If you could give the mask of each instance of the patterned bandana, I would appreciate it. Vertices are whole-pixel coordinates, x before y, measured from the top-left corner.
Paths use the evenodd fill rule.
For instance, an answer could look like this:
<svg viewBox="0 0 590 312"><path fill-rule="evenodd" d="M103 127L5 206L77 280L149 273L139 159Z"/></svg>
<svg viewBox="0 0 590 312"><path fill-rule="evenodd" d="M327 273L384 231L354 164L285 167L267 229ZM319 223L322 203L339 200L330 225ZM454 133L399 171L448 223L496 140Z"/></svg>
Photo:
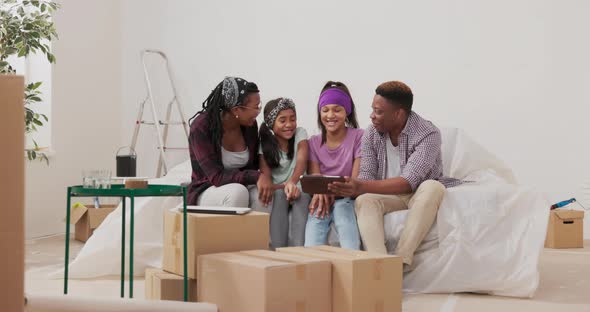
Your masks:
<svg viewBox="0 0 590 312"><path fill-rule="evenodd" d="M280 112L286 109L291 109L295 112L296 112L295 105L293 101L291 99L287 98L281 98L278 103L276 107L272 109L268 115L264 118L264 122L265 122L268 128L272 130L274 123Z"/></svg>
<svg viewBox="0 0 590 312"><path fill-rule="evenodd" d="M224 99L224 107L228 110L242 103L244 98L246 95L246 88L249 82L241 78L233 77L226 77L222 82L222 95Z"/></svg>

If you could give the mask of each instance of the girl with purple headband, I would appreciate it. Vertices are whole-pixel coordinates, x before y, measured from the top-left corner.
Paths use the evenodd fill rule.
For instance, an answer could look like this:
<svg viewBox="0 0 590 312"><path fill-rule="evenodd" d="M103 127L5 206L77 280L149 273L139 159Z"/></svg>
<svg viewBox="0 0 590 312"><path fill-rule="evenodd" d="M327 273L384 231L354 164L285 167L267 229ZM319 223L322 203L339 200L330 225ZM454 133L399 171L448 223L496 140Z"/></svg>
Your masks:
<svg viewBox="0 0 590 312"><path fill-rule="evenodd" d="M358 177L360 165L360 149L363 130L358 128L354 103L347 87L343 83L330 81L322 89L318 104L318 124L322 134L313 136L309 140L309 154L308 173L336 176ZM324 194L314 194L311 200L305 234L305 246L323 245L327 243L327 238L331 223L334 222L339 238L341 247L351 249L360 249L361 242L354 207L354 200L348 197L344 198L337 198L332 195Z"/></svg>

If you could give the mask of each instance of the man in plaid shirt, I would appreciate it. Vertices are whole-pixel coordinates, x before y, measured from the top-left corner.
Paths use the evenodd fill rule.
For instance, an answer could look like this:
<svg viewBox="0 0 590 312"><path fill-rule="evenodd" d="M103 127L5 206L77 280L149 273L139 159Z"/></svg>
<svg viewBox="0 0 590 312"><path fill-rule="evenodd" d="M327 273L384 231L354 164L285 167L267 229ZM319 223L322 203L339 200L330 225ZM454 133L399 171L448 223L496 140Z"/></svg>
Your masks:
<svg viewBox="0 0 590 312"><path fill-rule="evenodd" d="M427 234L435 220L438 208L444 196L445 188L459 184L460 180L442 177L441 136L439 129L433 124L412 111L413 95L411 89L402 82L390 81L378 86L372 104L371 124L366 130L362 140L360 172L357 180L349 178L345 183L333 183L329 188L339 196L358 196L355 205L359 229L364 247L368 251L386 254L383 223L383 216L387 213L399 210L409 209L407 220L395 253L403 258L405 272L410 270L414 252Z"/></svg>

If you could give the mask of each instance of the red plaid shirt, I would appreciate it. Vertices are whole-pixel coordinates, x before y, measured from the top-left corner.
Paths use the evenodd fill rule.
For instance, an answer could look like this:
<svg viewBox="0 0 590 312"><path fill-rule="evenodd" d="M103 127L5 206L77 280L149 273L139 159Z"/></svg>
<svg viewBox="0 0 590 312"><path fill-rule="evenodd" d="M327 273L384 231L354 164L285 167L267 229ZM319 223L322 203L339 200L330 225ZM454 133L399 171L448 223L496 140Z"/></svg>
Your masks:
<svg viewBox="0 0 590 312"><path fill-rule="evenodd" d="M196 205L199 195L205 190L211 186L220 186L231 183L239 183L245 185L256 184L259 176L259 165L257 152L259 143L258 138L258 128L256 123L250 127L242 127L242 132L249 151L249 159L248 163L244 168L236 169L226 169L223 167L221 154L215 147L220 145L222 142L213 142L212 138L209 133L209 125L206 117L207 113L201 113L196 117L191 125L189 140L189 150L192 168L192 181L188 188L188 192L187 201L189 205Z"/></svg>
<svg viewBox="0 0 590 312"><path fill-rule="evenodd" d="M443 173L440 130L433 124L412 111L409 116L405 127L400 134L398 139L400 158L401 177L408 181L414 192L422 182L428 180L439 180L446 188L461 184L460 180L444 177ZM386 178L387 170L387 156L386 145L387 135L379 133L371 124L364 133L361 148L361 161L359 179L366 180L381 180Z"/></svg>

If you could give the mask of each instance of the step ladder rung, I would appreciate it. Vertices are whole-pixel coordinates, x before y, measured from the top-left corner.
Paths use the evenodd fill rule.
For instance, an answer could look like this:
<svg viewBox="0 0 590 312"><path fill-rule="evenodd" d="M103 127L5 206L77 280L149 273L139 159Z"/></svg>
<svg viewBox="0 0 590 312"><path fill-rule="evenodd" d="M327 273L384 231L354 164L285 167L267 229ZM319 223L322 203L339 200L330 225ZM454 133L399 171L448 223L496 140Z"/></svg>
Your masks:
<svg viewBox="0 0 590 312"><path fill-rule="evenodd" d="M168 150L188 150L188 147L163 147L163 148L165 151ZM160 149L160 147L157 147L157 149Z"/></svg>
<svg viewBox="0 0 590 312"><path fill-rule="evenodd" d="M167 121L169 122L163 121L159 121L160 125L185 125L186 123L182 121Z"/></svg>

